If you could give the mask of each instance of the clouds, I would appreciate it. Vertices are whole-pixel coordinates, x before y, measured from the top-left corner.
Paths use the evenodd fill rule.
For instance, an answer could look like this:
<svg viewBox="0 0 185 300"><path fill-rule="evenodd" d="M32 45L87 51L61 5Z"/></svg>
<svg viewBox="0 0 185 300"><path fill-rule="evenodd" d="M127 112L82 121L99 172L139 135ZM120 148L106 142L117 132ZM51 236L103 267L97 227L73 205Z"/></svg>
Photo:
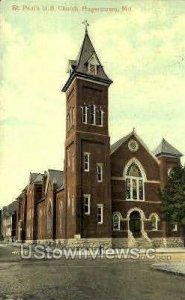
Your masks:
<svg viewBox="0 0 185 300"><path fill-rule="evenodd" d="M155 147L161 137L164 136L173 144L181 148L181 151L185 150L185 144L181 141L184 134L184 114L185 108L184 95L185 59L183 31L185 31L185 23L182 21L185 15L176 15L175 9L167 5L163 1L156 9L147 11L140 7L134 9L130 15L124 16L117 16L112 22L112 17L107 16L102 20L95 22L94 26L97 48L100 49L100 54L106 64L106 69L115 82L111 88L111 132L113 141L126 133L132 129L132 127L137 127L151 147ZM104 36L104 44L100 42ZM123 133L120 132L120 128L123 128Z"/></svg>
<svg viewBox="0 0 185 300"><path fill-rule="evenodd" d="M66 81L66 72L67 60L76 58L83 38L83 30L81 24L84 19L88 19L90 26L89 32L98 54L106 72L114 82L110 89L110 130L112 142L131 131L134 126L151 149L155 148L163 136L181 151L185 153L185 143L182 138L184 134L184 114L185 106L184 102L185 50L184 34L185 30L184 15L183 11L170 2L159 1L155 2L149 1L145 4L132 1L132 11L119 14L47 13L13 13L8 6L4 7L4 14L1 18L1 30L3 38L3 44L0 51L3 56L2 63L3 74L0 87L1 96L0 133L1 142L0 149L1 158L0 187L1 192L0 205L13 201L27 182L29 171L42 171L50 167L59 169L63 168L65 129L65 95L61 93L61 87ZM107 7L107 2L103 1L96 2L96 6ZM94 3L85 1L87 6L95 5ZM10 188L7 189L7 177Z"/></svg>

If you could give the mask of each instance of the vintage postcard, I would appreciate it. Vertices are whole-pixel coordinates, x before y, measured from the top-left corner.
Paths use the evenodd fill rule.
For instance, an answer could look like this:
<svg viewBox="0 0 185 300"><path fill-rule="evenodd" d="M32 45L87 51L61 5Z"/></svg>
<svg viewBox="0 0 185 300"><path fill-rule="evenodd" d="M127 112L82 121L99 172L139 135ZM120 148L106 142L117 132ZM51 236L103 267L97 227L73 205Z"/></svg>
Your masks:
<svg viewBox="0 0 185 300"><path fill-rule="evenodd" d="M85 0L0 0L0 76L0 299L70 299L185 300L184 276L185 270L185 116L185 1L156 0Z"/></svg>

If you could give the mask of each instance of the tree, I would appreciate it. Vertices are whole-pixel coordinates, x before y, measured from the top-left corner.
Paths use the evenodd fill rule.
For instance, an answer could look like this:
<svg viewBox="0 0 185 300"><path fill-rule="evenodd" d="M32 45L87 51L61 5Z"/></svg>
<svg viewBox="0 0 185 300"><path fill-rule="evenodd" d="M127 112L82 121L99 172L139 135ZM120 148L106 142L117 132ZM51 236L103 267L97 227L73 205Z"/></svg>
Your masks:
<svg viewBox="0 0 185 300"><path fill-rule="evenodd" d="M184 232L185 232L185 167L181 166L178 166L171 171L169 177L168 182L161 194L162 202L162 212L165 220L170 223L177 223L182 227Z"/></svg>

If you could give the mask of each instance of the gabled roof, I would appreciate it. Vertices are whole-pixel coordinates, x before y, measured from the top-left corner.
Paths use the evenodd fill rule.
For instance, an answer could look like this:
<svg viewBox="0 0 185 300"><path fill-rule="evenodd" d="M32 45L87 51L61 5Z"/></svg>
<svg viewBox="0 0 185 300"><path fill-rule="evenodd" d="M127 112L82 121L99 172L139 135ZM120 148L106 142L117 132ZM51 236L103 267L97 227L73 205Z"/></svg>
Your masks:
<svg viewBox="0 0 185 300"><path fill-rule="evenodd" d="M145 149L150 155L151 156L152 156L155 161L159 164L159 160L156 157L143 141L136 133L134 129L133 131L116 142L112 145L111 146L111 155L124 143L131 137L134 137Z"/></svg>
<svg viewBox="0 0 185 300"><path fill-rule="evenodd" d="M161 142L157 148L155 149L154 153L157 157L160 156L164 156L177 157L181 157L182 155L182 153L180 152L174 147L163 138Z"/></svg>
<svg viewBox="0 0 185 300"><path fill-rule="evenodd" d="M15 212L18 208L18 201L16 201L18 200L14 201L8 205L2 208L2 212L3 216L8 217L14 214Z"/></svg>
<svg viewBox="0 0 185 300"><path fill-rule="evenodd" d="M53 184L56 184L56 187L59 188L63 185L64 179L64 172L60 170L58 170L48 169L48 173L51 181Z"/></svg>
<svg viewBox="0 0 185 300"><path fill-rule="evenodd" d="M34 179L33 183L37 183L38 185L38 183L42 184L42 182L43 174L39 173L37 177Z"/></svg>
<svg viewBox="0 0 185 300"><path fill-rule="evenodd" d="M71 83L75 76L79 76L83 78L88 78L92 80L99 81L103 82L110 85L112 81L106 74L102 65L97 55L92 43L88 34L88 31L86 30L83 42L76 60L69 60L69 62L70 76L62 90L63 91L65 92ZM88 61L92 58L90 57L94 56L98 62L98 63L97 75L88 73Z"/></svg>
<svg viewBox="0 0 185 300"><path fill-rule="evenodd" d="M111 154L112 154L126 141L133 135L133 132L131 132L131 133L118 140L118 141L111 145Z"/></svg>
<svg viewBox="0 0 185 300"><path fill-rule="evenodd" d="M40 173L31 173L30 171L30 174L29 183L32 184L38 176Z"/></svg>

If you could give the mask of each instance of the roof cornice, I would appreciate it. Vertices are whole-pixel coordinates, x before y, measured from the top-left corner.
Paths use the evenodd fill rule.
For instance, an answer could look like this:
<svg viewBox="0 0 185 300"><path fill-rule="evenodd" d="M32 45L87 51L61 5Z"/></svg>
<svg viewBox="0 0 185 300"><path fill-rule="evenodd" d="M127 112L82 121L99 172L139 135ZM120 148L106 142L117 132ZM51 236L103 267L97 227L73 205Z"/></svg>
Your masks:
<svg viewBox="0 0 185 300"><path fill-rule="evenodd" d="M101 79L101 78L94 76L86 74L85 74L78 72L73 72L62 89L61 91L64 92L66 92L74 80L76 78L86 80L100 84L104 84L109 86L114 82L111 80Z"/></svg>

